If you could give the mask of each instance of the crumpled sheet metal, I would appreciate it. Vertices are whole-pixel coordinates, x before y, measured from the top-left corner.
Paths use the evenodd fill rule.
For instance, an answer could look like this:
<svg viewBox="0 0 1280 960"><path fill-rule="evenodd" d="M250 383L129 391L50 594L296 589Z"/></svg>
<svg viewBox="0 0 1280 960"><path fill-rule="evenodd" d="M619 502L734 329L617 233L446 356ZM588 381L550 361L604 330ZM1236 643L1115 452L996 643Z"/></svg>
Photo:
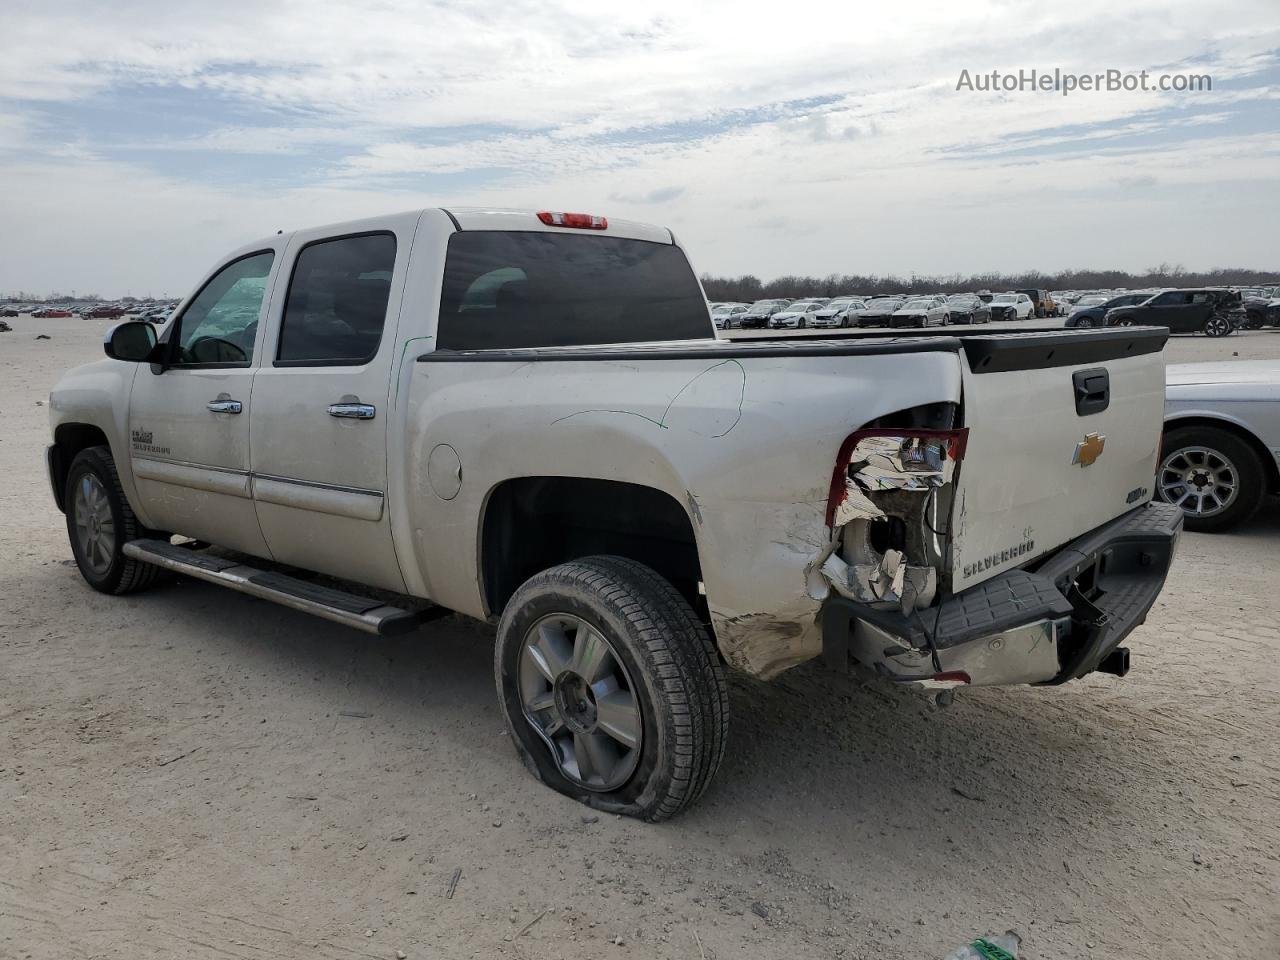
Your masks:
<svg viewBox="0 0 1280 960"><path fill-rule="evenodd" d="M872 436L859 439L850 456L850 477L864 490L870 492L893 489L929 491L951 481L956 462L947 456L947 442L933 439L891 437Z"/></svg>
<svg viewBox="0 0 1280 960"><path fill-rule="evenodd" d="M837 529L857 519L875 520L887 516L868 494L891 490L905 490L926 493L951 482L956 462L948 457L946 442L927 439L873 436L860 439L852 450L844 500L835 509L833 523Z"/></svg>
<svg viewBox="0 0 1280 960"><path fill-rule="evenodd" d="M925 609L932 603L937 589L937 572L933 567L908 565L901 551L889 549L878 564L847 564L835 551L826 557L820 568L832 587L844 597L858 602L896 604L905 614L914 609Z"/></svg>

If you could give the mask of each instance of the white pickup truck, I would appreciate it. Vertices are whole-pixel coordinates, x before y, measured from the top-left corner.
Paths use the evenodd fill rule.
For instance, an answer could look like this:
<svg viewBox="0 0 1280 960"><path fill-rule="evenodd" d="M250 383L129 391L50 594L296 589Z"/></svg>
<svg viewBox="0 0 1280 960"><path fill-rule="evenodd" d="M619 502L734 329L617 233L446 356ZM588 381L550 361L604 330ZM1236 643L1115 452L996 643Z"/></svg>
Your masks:
<svg viewBox="0 0 1280 960"><path fill-rule="evenodd" d="M118 595L146 586L167 569L380 634L405 631L446 610L497 622L495 673L502 710L524 763L548 784L597 808L660 820L700 796L722 758L727 728L726 667L765 679L813 658L947 696L956 685L1061 683L1095 670L1124 675L1129 659L1121 639L1143 620L1164 582L1182 522L1178 509L1150 502L1161 434L1166 330L924 332L903 338L857 332L820 339L717 340L696 274L668 229L577 214L432 209L268 237L219 262L160 330L136 321L115 326L104 343L107 358L69 372L52 392L48 471L80 571L93 588Z"/></svg>

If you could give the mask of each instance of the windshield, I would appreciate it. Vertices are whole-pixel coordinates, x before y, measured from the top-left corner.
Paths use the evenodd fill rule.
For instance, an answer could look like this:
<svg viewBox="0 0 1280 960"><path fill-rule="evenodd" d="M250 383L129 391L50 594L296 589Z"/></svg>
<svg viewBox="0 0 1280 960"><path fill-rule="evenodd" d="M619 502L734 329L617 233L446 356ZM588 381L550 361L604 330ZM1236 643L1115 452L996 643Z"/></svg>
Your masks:
<svg viewBox="0 0 1280 960"><path fill-rule="evenodd" d="M969 294L958 294L949 296L948 302L952 303L963 304L973 303L978 299L975 295Z"/></svg>
<svg viewBox="0 0 1280 960"><path fill-rule="evenodd" d="M492 231L463 231L450 236L444 270L437 340L440 349L466 350L702 339L711 335L706 302L683 251L673 245L621 238L538 232Z"/></svg>
<svg viewBox="0 0 1280 960"><path fill-rule="evenodd" d="M831 310L833 311L841 309L849 305L851 301L847 299L836 299L828 303L825 309Z"/></svg>
<svg viewBox="0 0 1280 960"><path fill-rule="evenodd" d="M893 298L877 298L867 302L866 309L896 309L901 303L901 301Z"/></svg>
<svg viewBox="0 0 1280 960"><path fill-rule="evenodd" d="M927 309L933 306L933 301L925 299L912 299L904 304L901 309Z"/></svg>
<svg viewBox="0 0 1280 960"><path fill-rule="evenodd" d="M1076 305L1079 307L1087 307L1101 305L1107 302L1107 298L1102 296L1088 296L1080 298Z"/></svg>
<svg viewBox="0 0 1280 960"><path fill-rule="evenodd" d="M1017 296L1013 294L1001 294L994 297L993 302L998 303L1013 303L1017 301Z"/></svg>

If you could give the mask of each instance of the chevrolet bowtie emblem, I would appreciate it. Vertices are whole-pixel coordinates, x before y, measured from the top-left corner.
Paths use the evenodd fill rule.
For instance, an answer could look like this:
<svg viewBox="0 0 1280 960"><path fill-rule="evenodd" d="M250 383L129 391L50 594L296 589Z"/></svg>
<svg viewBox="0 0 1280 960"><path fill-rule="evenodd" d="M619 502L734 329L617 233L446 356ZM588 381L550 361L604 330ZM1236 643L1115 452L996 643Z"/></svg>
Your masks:
<svg viewBox="0 0 1280 960"><path fill-rule="evenodd" d="M1072 462L1079 465L1083 468L1092 465L1103 453L1106 439L1105 435L1097 433L1090 433L1080 442L1076 444Z"/></svg>

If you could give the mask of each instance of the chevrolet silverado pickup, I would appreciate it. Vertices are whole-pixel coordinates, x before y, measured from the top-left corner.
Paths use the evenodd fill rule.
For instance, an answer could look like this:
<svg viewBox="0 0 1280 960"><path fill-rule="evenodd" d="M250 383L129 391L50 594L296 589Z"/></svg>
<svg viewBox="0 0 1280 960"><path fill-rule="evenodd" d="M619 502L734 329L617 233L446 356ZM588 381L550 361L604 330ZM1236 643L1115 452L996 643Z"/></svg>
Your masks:
<svg viewBox="0 0 1280 960"><path fill-rule="evenodd" d="M727 670L767 679L813 658L948 699L960 685L1059 684L1095 671L1123 675L1129 663L1122 639L1144 619L1166 578L1183 518L1178 508L1151 502L1164 403L1163 329L823 335L735 341L716 338L703 292L683 249L667 229L583 214L430 209L272 236L226 256L162 326L126 321L107 334L104 359L67 373L52 392L48 471L79 571L93 589L123 595L172 571L380 635L402 633L448 611L496 623L496 693L520 758L545 783L596 808L657 820L676 814L702 794L723 756L728 721Z"/></svg>

